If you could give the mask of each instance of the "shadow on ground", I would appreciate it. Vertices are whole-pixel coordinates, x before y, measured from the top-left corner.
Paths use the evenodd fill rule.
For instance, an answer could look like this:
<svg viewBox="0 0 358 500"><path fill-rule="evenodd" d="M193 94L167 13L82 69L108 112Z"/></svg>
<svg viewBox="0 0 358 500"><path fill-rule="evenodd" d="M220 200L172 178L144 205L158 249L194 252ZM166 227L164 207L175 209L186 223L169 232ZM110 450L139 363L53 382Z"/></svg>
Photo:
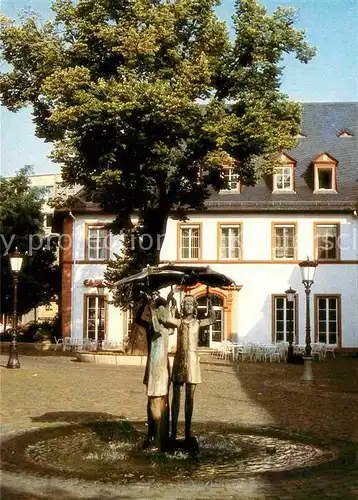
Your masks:
<svg viewBox="0 0 358 500"><path fill-rule="evenodd" d="M309 431L319 436L345 440L356 443L358 452L358 358L341 358L339 359L327 359L322 362L313 362L313 369L314 381L310 383L302 382L303 366L283 363L234 363L232 367L242 388L250 399L267 412L273 421L273 425L283 429ZM340 495L331 497L345 499L358 498L358 470L357 463L351 467L351 479L345 478L345 471L332 469L326 481L334 483L340 482ZM327 485L321 490L319 481L315 485L314 474L309 474L312 484L312 489L307 492L307 498L324 498L328 494Z"/></svg>
<svg viewBox="0 0 358 500"><path fill-rule="evenodd" d="M126 417L122 415L115 415L107 413L95 412L68 412L49 412L37 417L31 417L32 422L51 423L55 422L74 423L79 423L95 421L109 421L126 419Z"/></svg>

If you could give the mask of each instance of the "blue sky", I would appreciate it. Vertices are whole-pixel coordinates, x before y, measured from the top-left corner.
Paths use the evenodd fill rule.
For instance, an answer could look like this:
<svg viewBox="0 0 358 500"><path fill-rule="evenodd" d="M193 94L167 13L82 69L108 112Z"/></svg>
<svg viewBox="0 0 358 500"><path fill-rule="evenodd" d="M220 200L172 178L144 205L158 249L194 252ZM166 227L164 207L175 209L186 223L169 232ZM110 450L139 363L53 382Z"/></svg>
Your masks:
<svg viewBox="0 0 358 500"><path fill-rule="evenodd" d="M292 56L283 62L286 66L282 83L282 90L288 94L290 98L302 102L333 101L358 101L358 12L356 0L296 0L288 1L260 0L270 13L279 5L287 7L292 6L298 10L298 20L296 26L307 30L307 39L313 45L317 46L318 52L315 58L307 65L300 64ZM51 162L46 156L51 151L51 146L35 136L35 131L31 119L31 109L24 109L14 114L1 107L1 175L11 175L25 164L34 165L35 174L60 172L60 166ZM30 7L46 18L53 17L50 8L51 0L34 1L16 0L2 0L1 11L13 19L23 7ZM232 24L231 17L234 7L234 0L223 0L217 11L220 18Z"/></svg>

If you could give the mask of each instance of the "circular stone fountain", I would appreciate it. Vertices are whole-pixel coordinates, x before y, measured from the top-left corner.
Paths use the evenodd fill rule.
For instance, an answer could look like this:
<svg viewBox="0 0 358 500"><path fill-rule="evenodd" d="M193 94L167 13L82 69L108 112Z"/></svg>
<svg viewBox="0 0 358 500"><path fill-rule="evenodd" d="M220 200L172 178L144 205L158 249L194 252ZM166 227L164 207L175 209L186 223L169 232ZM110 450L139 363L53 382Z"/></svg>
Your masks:
<svg viewBox="0 0 358 500"><path fill-rule="evenodd" d="M3 470L28 473L37 476L84 479L88 481L122 484L147 482L149 481L171 483L191 478L195 482L224 481L258 475L270 475L271 479L288 475L299 475L310 470L320 470L355 462L355 451L349 444L335 441L322 441L300 433L290 433L277 429L261 428L247 428L221 424L195 424L194 431L198 437L199 453L195 456L191 456L180 449L169 453L154 453L143 450L143 444L146 434L146 426L144 422L116 421L92 422L38 429L8 439L3 442L1 452Z"/></svg>

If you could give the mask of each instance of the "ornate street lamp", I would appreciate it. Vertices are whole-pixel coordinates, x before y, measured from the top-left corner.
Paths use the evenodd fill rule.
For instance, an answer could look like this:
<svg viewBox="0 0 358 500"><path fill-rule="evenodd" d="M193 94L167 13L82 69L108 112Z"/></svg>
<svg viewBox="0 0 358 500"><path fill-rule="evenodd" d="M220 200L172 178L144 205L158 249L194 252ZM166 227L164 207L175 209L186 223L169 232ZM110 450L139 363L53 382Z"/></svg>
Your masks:
<svg viewBox="0 0 358 500"><path fill-rule="evenodd" d="M293 310L296 291L297 290L293 290L291 285L289 289L285 291L287 301L289 316L289 344L287 356L287 363L292 363L293 359Z"/></svg>
<svg viewBox="0 0 358 500"><path fill-rule="evenodd" d="M12 274L13 282L13 317L11 334L12 338L8 363L7 368L15 369L16 368L20 368L20 364L18 356L17 343L17 330L18 326L17 307L17 288L19 279L19 275L22 267L23 259L23 254L20 253L17 248L12 254L9 254L9 260Z"/></svg>
<svg viewBox="0 0 358 500"><path fill-rule="evenodd" d="M99 298L98 303L99 301L99 326L97 335L98 341L98 346L100 346L99 342L100 342L105 339L103 338L104 339L101 338L102 326L102 305L104 302L104 296L105 286L103 282L99 281L96 286Z"/></svg>
<svg viewBox="0 0 358 500"><path fill-rule="evenodd" d="M300 263L299 264L301 270L302 278L302 282L305 288L306 298L306 330L304 366L304 370L303 381L312 381L313 379L312 371L311 342L310 311L310 300L311 286L313 285L315 272L318 265L318 261L310 261L307 256L307 260Z"/></svg>

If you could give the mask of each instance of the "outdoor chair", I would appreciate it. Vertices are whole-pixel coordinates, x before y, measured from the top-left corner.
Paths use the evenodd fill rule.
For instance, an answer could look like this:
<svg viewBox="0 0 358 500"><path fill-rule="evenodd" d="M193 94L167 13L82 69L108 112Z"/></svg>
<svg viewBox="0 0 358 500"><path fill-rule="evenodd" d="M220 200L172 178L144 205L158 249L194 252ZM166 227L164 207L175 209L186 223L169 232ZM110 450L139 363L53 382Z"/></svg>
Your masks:
<svg viewBox="0 0 358 500"><path fill-rule="evenodd" d="M271 362L281 362L282 359L285 359L285 355L284 357L282 346L272 346L271 348L270 346L268 353L270 363Z"/></svg>
<svg viewBox="0 0 358 500"><path fill-rule="evenodd" d="M314 356L318 356L319 361L321 361L325 358L326 346L324 343L313 343L311 346L311 355Z"/></svg>
<svg viewBox="0 0 358 500"><path fill-rule="evenodd" d="M243 361L248 357L249 357L251 350L250 346L245 345L241 345L234 348L235 360L238 361Z"/></svg>
<svg viewBox="0 0 358 500"><path fill-rule="evenodd" d="M324 358L326 358L326 353L329 352L332 354L332 358L336 359L335 358L335 351L337 347L337 345L335 344L326 344L325 347L324 354Z"/></svg>
<svg viewBox="0 0 358 500"><path fill-rule="evenodd" d="M254 361L256 348L256 344L251 342L248 342L244 347L244 352L242 358L244 360Z"/></svg>
<svg viewBox="0 0 358 500"><path fill-rule="evenodd" d="M70 350L71 350L71 338L69 337L64 337L62 340L62 347L63 351Z"/></svg>
<svg viewBox="0 0 358 500"><path fill-rule="evenodd" d="M261 344L257 344L253 346L252 360L256 362L265 361L267 360L267 350L265 346Z"/></svg>
<svg viewBox="0 0 358 500"><path fill-rule="evenodd" d="M228 340L223 340L220 344L219 348L218 357L220 359L229 359L229 358L233 359L233 353L234 351L232 343Z"/></svg>
<svg viewBox="0 0 358 500"><path fill-rule="evenodd" d="M276 361L280 362L281 356L279 347L275 345L271 344L261 344L257 349L258 354L256 355L256 359L259 361L272 362Z"/></svg>
<svg viewBox="0 0 358 500"><path fill-rule="evenodd" d="M119 341L111 340L103 340L101 343L101 349L104 350L123 350L123 342Z"/></svg>
<svg viewBox="0 0 358 500"><path fill-rule="evenodd" d="M57 337L54 337L55 342L55 346L54 351L58 350L56 349L58 348L63 349L63 339L61 338L57 339Z"/></svg>
<svg viewBox="0 0 358 500"><path fill-rule="evenodd" d="M222 359L233 359L233 352L234 354L233 344L229 341L223 341L221 344L221 346L219 354L219 358Z"/></svg>
<svg viewBox="0 0 358 500"><path fill-rule="evenodd" d="M276 343L276 347L277 347L282 361L286 361L287 357L289 343L284 341Z"/></svg>
<svg viewBox="0 0 358 500"><path fill-rule="evenodd" d="M212 356L218 356L220 348L220 345L219 345L214 348L213 349L211 353Z"/></svg>
<svg viewBox="0 0 358 500"><path fill-rule="evenodd" d="M101 346L101 344L94 339L78 339L78 348L75 350L85 349L83 350L92 351L97 351Z"/></svg>

